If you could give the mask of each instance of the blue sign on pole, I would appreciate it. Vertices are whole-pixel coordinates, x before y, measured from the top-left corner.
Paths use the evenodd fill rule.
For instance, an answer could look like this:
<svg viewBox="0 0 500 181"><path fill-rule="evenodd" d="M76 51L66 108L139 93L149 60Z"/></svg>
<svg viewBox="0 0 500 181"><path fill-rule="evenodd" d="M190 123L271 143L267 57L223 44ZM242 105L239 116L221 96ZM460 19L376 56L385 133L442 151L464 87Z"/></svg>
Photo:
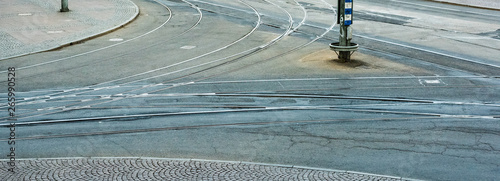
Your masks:
<svg viewBox="0 0 500 181"><path fill-rule="evenodd" d="M351 25L352 23L353 6L353 0L345 0L345 8L344 25Z"/></svg>

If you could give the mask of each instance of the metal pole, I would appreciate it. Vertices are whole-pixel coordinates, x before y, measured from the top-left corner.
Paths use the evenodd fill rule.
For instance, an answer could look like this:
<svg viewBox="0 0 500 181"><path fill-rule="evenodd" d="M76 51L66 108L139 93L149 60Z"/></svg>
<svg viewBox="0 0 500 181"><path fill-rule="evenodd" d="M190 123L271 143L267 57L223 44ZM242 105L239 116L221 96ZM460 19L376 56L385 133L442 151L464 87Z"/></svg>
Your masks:
<svg viewBox="0 0 500 181"><path fill-rule="evenodd" d="M61 0L61 7L60 11L63 12L68 12L69 11L68 4L68 0Z"/></svg>
<svg viewBox="0 0 500 181"><path fill-rule="evenodd" d="M339 6L340 26L340 30L339 45L342 46L350 46L350 41L348 38L348 29L349 25L345 25L345 1L347 0L340 0ZM349 61L350 59L350 52L348 51L340 51L339 54L339 59L342 61Z"/></svg>
<svg viewBox="0 0 500 181"><path fill-rule="evenodd" d="M348 26L341 26L340 45L341 46L351 46L350 41L351 40L347 39L348 30ZM350 57L351 53L350 51L340 51L339 54L339 59L343 61L350 61Z"/></svg>
<svg viewBox="0 0 500 181"><path fill-rule="evenodd" d="M337 21L340 26L340 31L339 42L335 42L330 44L330 49L338 53L338 57L340 61L346 62L350 61L351 56L352 52L356 51L359 47L358 44L351 42L352 38L352 27L350 26L353 22L353 0L338 0L338 12Z"/></svg>

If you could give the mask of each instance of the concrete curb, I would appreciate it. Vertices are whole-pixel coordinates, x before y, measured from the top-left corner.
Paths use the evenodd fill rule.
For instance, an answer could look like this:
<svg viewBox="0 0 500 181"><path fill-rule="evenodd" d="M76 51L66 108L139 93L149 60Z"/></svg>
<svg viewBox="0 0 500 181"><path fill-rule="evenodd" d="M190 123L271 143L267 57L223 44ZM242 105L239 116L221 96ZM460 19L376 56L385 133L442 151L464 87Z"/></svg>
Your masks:
<svg viewBox="0 0 500 181"><path fill-rule="evenodd" d="M139 8L135 3L130 0L127 0L135 6L135 13L132 17L120 24L102 31L103 32L96 33L82 38L58 45L52 47L44 48L44 49L26 53L12 56L3 58L0 58L0 61L24 56L38 53L43 52L50 51L64 47L73 45L83 41L89 40L103 35L114 31L130 23L137 18L140 12Z"/></svg>
<svg viewBox="0 0 500 181"><path fill-rule="evenodd" d="M238 161L214 160L203 159L175 158L168 158L146 157L59 157L55 158L21 158L15 160L27 160L25 161L34 160L38 161L43 160L58 160L81 159L123 159L154 160L177 161L186 161L209 162L221 163L240 164L257 165L266 166L288 168L292 168L310 170L316 170L321 171L341 173L356 174L377 177L382 177L391 179L402 180L419 181L421 180L393 176L376 174L361 172L353 171L341 170L322 168L301 166L293 165L275 164L254 162ZM7 161L8 163L9 159L0 159L0 162Z"/></svg>

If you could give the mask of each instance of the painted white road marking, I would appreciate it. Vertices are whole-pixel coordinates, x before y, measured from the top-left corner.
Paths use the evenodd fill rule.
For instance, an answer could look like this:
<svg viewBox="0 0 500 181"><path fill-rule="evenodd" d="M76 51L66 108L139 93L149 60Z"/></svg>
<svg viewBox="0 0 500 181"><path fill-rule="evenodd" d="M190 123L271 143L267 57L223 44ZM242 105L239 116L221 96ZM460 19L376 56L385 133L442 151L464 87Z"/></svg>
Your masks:
<svg viewBox="0 0 500 181"><path fill-rule="evenodd" d="M424 79L425 83L430 84L439 84L442 82L439 80L425 80Z"/></svg>
<svg viewBox="0 0 500 181"><path fill-rule="evenodd" d="M192 49L197 47L195 46L183 46L179 48L183 49L187 49L186 50Z"/></svg>
<svg viewBox="0 0 500 181"><path fill-rule="evenodd" d="M109 41L116 42L125 40L121 38L111 38L113 39L109 39Z"/></svg>

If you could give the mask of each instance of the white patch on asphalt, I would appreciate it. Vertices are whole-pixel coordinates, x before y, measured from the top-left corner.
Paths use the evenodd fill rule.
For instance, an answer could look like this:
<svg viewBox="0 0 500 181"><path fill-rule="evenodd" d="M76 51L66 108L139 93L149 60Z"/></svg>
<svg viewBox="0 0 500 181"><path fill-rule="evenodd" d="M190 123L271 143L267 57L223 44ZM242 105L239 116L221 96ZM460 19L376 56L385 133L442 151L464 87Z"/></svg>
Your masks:
<svg viewBox="0 0 500 181"><path fill-rule="evenodd" d="M439 84L442 82L439 80L425 80L424 79L425 83L430 84Z"/></svg>
<svg viewBox="0 0 500 181"><path fill-rule="evenodd" d="M109 39L109 41L116 42L125 40L121 38L111 38L113 39Z"/></svg>
<svg viewBox="0 0 500 181"><path fill-rule="evenodd" d="M32 13L21 13L19 14L17 15L19 16L32 16Z"/></svg>
<svg viewBox="0 0 500 181"><path fill-rule="evenodd" d="M186 50L192 49L197 47L195 46L183 46L179 48L183 49L187 49Z"/></svg>
<svg viewBox="0 0 500 181"><path fill-rule="evenodd" d="M64 33L62 32L65 32L61 30L58 30L54 31L47 31L47 33L52 34Z"/></svg>

